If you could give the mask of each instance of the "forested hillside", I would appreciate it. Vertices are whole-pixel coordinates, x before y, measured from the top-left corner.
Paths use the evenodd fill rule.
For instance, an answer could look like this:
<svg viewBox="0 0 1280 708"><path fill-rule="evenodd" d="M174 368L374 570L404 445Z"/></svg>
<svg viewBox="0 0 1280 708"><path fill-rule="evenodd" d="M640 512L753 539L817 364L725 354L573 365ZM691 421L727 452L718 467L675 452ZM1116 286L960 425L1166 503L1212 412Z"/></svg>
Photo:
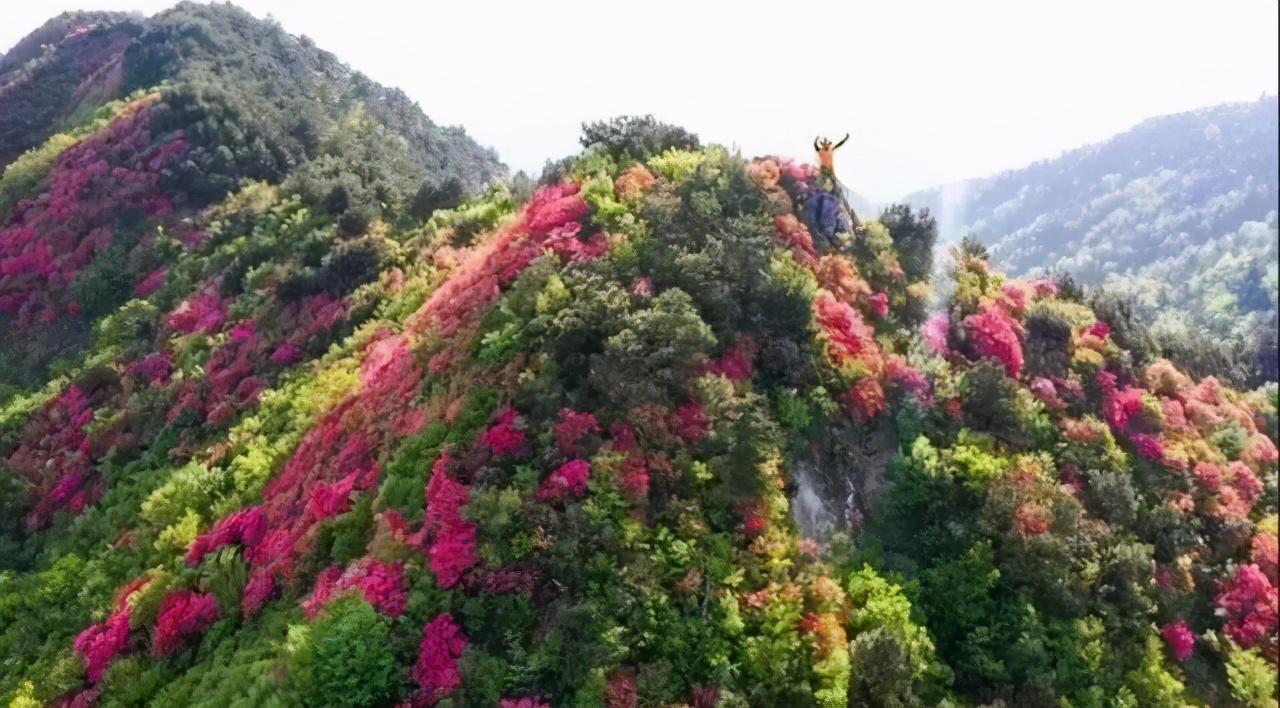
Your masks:
<svg viewBox="0 0 1280 708"><path fill-rule="evenodd" d="M986 179L970 180L907 196L906 202L930 209L941 218L944 242L970 234L989 247L995 259L1012 273L1066 272L1085 285L1102 286L1111 296L1125 302L1164 344L1190 355L1219 347L1221 352L1196 366L1228 368L1237 380L1255 381L1276 379L1277 276L1277 211L1280 207L1279 104L1273 95L1253 103L1224 105L1151 119L1109 140Z"/></svg>
<svg viewBox="0 0 1280 708"><path fill-rule="evenodd" d="M0 402L10 396L15 385L42 379L59 366L58 358L88 345L92 323L136 295L148 293L163 284L167 271L204 236L190 218L253 179L275 185L334 218L334 239L353 254L346 258L369 263L368 245L357 238L373 220L424 212L441 200L449 205L507 173L493 153L476 145L459 129L437 127L400 92L381 88L317 48L231 6L184 4L148 19L106 13L60 15L12 49L0 69L0 279L0 326L22 333L0 341ZM332 249L316 246L302 261L299 279L317 273ZM352 272L356 280L376 274Z"/></svg>
<svg viewBox="0 0 1280 708"><path fill-rule="evenodd" d="M536 185L504 178L494 157L405 107L401 123L334 62L332 81L309 85L283 56L331 58L232 8L185 5L153 19L105 18L142 27L119 58L123 99L55 112L76 116L9 163L0 182L0 329L4 334L0 406L0 704L15 706L648 706L1275 705L1277 656L1277 385L1242 390L1170 364L1133 313L1092 308L1070 277L1007 278L975 242L935 253L938 228L930 216L900 204L852 222L832 170L768 156L748 158L646 116L585 124L581 152L552 164ZM261 104L268 89L293 108L277 113ZM231 37L251 37L261 51L232 51Z"/></svg>

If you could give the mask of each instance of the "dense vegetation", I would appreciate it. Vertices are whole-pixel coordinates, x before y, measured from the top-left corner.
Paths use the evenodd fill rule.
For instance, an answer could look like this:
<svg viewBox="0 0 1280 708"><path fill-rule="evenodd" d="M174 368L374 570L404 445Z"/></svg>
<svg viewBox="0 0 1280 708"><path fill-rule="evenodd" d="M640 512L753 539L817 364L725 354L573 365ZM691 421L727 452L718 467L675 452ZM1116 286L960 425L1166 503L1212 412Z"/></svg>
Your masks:
<svg viewBox="0 0 1280 708"><path fill-rule="evenodd" d="M1147 346L1130 312L1091 307L1068 278L1019 280L998 274L974 240L935 260L936 225L928 213L896 205L851 233L827 175L804 163L741 156L647 117L585 125L582 152L553 165L537 186L496 181L467 198L464 167L428 173L374 109L342 110L296 161L275 123L217 111L211 90L183 99L167 83L105 106L11 163L0 186L13 210L0 239L0 295L7 343L77 321L82 345L49 368L0 360L9 387L0 402L0 703L9 705L708 706L980 705L1274 705L1277 661L1277 386L1237 392L1211 376L1192 378ZM184 42L151 19L133 58L145 64ZM217 8L209 32L246 16ZM209 66L211 83L236 70Z"/></svg>
<svg viewBox="0 0 1280 708"><path fill-rule="evenodd" d="M0 249L0 325L23 333L0 341L0 402L13 393L13 386L46 378L89 342L93 321L124 303L138 289L157 288L165 272L201 236L190 218L252 180L278 185L331 217L342 240L363 233L374 219L411 218L411 205L435 194L435 206L449 206L506 172L491 151L480 148L459 129L434 126L402 93L378 86L311 44L230 6L182 4L146 20L113 14L76 14L57 17L9 52L0 67ZM305 260L313 270L328 249L314 248Z"/></svg>
<svg viewBox="0 0 1280 708"><path fill-rule="evenodd" d="M1112 139L986 179L971 180L907 196L906 201L939 214L945 242L970 233L990 247L997 262L1012 273L1067 272L1102 297L1127 307L1169 356L1197 370L1214 372L1248 386L1277 378L1277 243L1277 210L1280 197L1280 154L1275 137L1280 128L1280 104L1273 95L1248 104L1227 104L1197 111L1151 119Z"/></svg>

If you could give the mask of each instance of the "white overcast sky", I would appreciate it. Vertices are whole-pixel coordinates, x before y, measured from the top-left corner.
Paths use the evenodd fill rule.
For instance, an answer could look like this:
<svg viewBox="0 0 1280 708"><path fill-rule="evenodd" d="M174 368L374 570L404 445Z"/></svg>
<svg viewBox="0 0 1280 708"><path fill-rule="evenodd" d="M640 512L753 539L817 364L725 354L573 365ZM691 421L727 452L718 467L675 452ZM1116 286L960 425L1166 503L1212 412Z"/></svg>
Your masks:
<svg viewBox="0 0 1280 708"><path fill-rule="evenodd" d="M781 0L766 3L660 0L541 2L343 0L242 0L239 4L258 16L272 15L292 34L303 34L380 83L405 89L436 122L461 125L515 169L539 172L544 161L575 151L580 122L625 113L650 113L693 130L705 140L739 146L746 154L774 153L808 158L813 135L854 133L839 159L842 178L855 190L884 201L918 188L1016 167L1121 132L1146 117L1277 93L1277 0L1073 0L1069 3L1002 0L860 2ZM9 47L52 15L67 9L137 10L150 14L173 4L165 0L3 0L0 10L0 46Z"/></svg>

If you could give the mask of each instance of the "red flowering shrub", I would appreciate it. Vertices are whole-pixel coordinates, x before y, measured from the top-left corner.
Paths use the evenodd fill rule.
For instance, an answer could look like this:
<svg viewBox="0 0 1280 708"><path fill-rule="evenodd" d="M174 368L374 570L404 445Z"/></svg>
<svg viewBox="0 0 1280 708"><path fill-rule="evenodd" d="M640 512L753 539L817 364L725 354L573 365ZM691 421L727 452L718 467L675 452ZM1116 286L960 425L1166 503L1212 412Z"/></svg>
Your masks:
<svg viewBox="0 0 1280 708"><path fill-rule="evenodd" d="M1224 629L1228 636L1245 649L1274 634L1277 626L1279 592L1258 566L1252 564L1239 566L1233 579L1223 584L1216 601L1227 618Z"/></svg>
<svg viewBox="0 0 1280 708"><path fill-rule="evenodd" d="M1104 416L1113 429L1119 432L1125 431L1131 422L1139 418L1142 414L1143 409L1142 398L1143 390L1135 387L1117 388L1114 375L1106 371L1100 371L1098 375L1099 387L1102 393L1103 401L1103 412Z"/></svg>
<svg viewBox="0 0 1280 708"><path fill-rule="evenodd" d="M249 547L261 542L266 534L267 526L266 515L260 507L254 507L235 512L219 520L210 531L197 537L190 547L186 556L186 563L190 566L198 565L204 556L224 546L236 543Z"/></svg>
<svg viewBox="0 0 1280 708"><path fill-rule="evenodd" d="M218 331L225 320L226 315L225 310L226 304L212 287L196 296L182 301L167 317L166 324L169 329L182 334L188 334L197 331L208 334Z"/></svg>
<svg viewBox="0 0 1280 708"><path fill-rule="evenodd" d="M129 636L130 611L126 608L118 611L103 623L93 625L81 632L74 641L73 648L82 658L86 665L86 675L90 683L98 683L103 672L114 658L125 649Z"/></svg>
<svg viewBox="0 0 1280 708"><path fill-rule="evenodd" d="M545 238L555 229L580 219L588 213L589 207L585 200L578 194L580 188L578 184L571 182L539 189L533 196L525 208L523 214L524 225L530 235L539 241Z"/></svg>
<svg viewBox="0 0 1280 708"><path fill-rule="evenodd" d="M475 525L464 518L461 512L470 497L467 487L451 478L447 472L451 457L446 451L434 462L432 475L425 492L427 505L425 530L433 540L428 551L430 566L441 588L450 588L456 585L464 573L478 562L475 552Z"/></svg>
<svg viewBox="0 0 1280 708"><path fill-rule="evenodd" d="M643 456L634 453L627 456L622 462L619 486L621 492L629 500L634 503L641 503L648 497L650 478L648 465Z"/></svg>
<svg viewBox="0 0 1280 708"><path fill-rule="evenodd" d="M820 336L824 340L826 353L832 365L842 369L861 361L868 370L879 370L880 351L872 330L849 304L837 300L828 293L820 292L814 301L815 318L820 328Z"/></svg>
<svg viewBox="0 0 1280 708"><path fill-rule="evenodd" d="M486 447L495 455L499 457L521 457L527 454L527 441L523 432L514 425L519 413L513 408L508 407L502 410L499 414L496 422L480 436L480 443Z"/></svg>
<svg viewBox="0 0 1280 708"><path fill-rule="evenodd" d="M753 371L752 360L755 354L755 346L749 339L740 339L735 345L727 350L719 357L709 362L705 370L709 373L723 376L733 381L745 381L751 379Z"/></svg>
<svg viewBox="0 0 1280 708"><path fill-rule="evenodd" d="M1018 533L1022 538L1028 538L1042 534L1048 531L1052 518L1048 510L1038 503L1028 502L1018 506L1015 515L1015 526Z"/></svg>
<svg viewBox="0 0 1280 708"><path fill-rule="evenodd" d="M1104 340L1109 336L1111 329L1109 325L1101 321L1096 321L1092 324L1084 329L1084 333L1091 335L1100 339Z"/></svg>
<svg viewBox="0 0 1280 708"><path fill-rule="evenodd" d="M594 415L588 412L584 413L565 408L559 411L559 421L554 425L553 432L557 447L561 454L568 455L573 453L576 444L584 437L592 433L598 433L601 429Z"/></svg>
<svg viewBox="0 0 1280 708"><path fill-rule="evenodd" d="M156 656L164 656L173 653L179 649L186 638L205 632L219 617L218 605L213 595L183 589L169 593L161 603L157 617L152 639L152 653Z"/></svg>
<svg viewBox="0 0 1280 708"><path fill-rule="evenodd" d="M963 322L966 338L975 356L993 359L1003 365L1008 376L1015 378L1019 377L1023 364L1023 357L1018 324L1004 313L992 308L988 308L978 313L967 316Z"/></svg>
<svg viewBox="0 0 1280 708"><path fill-rule="evenodd" d="M254 615L264 604L274 590L274 577L270 570L261 568L253 570L242 592L241 601L241 613L246 617Z"/></svg>
<svg viewBox="0 0 1280 708"><path fill-rule="evenodd" d="M1257 566L1273 586L1278 584L1277 579L1278 562L1280 562L1280 549L1277 542L1277 535L1267 532L1260 532L1253 537L1251 544L1251 552L1250 559Z"/></svg>
<svg viewBox="0 0 1280 708"><path fill-rule="evenodd" d="M430 707L462 684L458 663L468 644L467 638L451 614L446 613L437 616L424 627L419 655L410 675L420 688L420 702Z"/></svg>
<svg viewBox="0 0 1280 708"><path fill-rule="evenodd" d="M742 530L744 535L753 538L763 533L768 527L768 522L765 513L764 503L758 500L754 500L739 504L739 512L743 519Z"/></svg>
<svg viewBox="0 0 1280 708"><path fill-rule="evenodd" d="M810 268L816 267L817 255L810 234L805 226L792 213L778 215L774 217L775 238L781 245L789 250L800 264Z"/></svg>
<svg viewBox="0 0 1280 708"><path fill-rule="evenodd" d="M542 244L547 249L559 256L562 262L578 262L592 260L604 254L608 249L609 243L604 233L596 233L584 242L579 237L582 225L573 221L560 227L553 229Z"/></svg>
<svg viewBox="0 0 1280 708"><path fill-rule="evenodd" d="M403 585L403 566L398 563L384 563L372 558L365 558L344 571L337 566L330 566L318 576L312 595L301 604L308 618L313 619L326 604L335 597L345 592L358 590L364 599L377 610L390 617L396 617L404 612L407 600Z"/></svg>
<svg viewBox="0 0 1280 708"><path fill-rule="evenodd" d="M615 670L609 678L605 688L605 707L610 708L635 708L638 704L638 693L636 680L633 674L624 670Z"/></svg>
<svg viewBox="0 0 1280 708"><path fill-rule="evenodd" d="M885 399L883 389L879 381L870 377L864 377L857 380L853 387L839 398L854 421L863 422L873 419L879 415L885 408Z"/></svg>
<svg viewBox="0 0 1280 708"><path fill-rule="evenodd" d="M568 497L580 497L586 493L590 467L586 461L575 459L563 464L541 483L536 493L536 498L540 501L552 501Z"/></svg>
<svg viewBox="0 0 1280 708"><path fill-rule="evenodd" d="M1169 624L1163 628L1161 633L1174 657L1180 662L1186 662L1192 655L1194 650L1195 638L1185 621L1179 620L1178 622Z"/></svg>
<svg viewBox="0 0 1280 708"><path fill-rule="evenodd" d="M669 422L669 426L672 432L687 443L692 443L699 440L710 426L710 422L706 418L701 403L694 401L690 401L676 409Z"/></svg>

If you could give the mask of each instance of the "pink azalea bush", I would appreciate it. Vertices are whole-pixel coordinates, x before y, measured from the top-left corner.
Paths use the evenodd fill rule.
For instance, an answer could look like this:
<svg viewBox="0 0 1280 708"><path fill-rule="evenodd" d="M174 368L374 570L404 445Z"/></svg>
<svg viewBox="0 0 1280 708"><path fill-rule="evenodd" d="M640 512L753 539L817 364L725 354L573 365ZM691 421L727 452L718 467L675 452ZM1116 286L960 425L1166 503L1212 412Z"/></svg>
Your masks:
<svg viewBox="0 0 1280 708"><path fill-rule="evenodd" d="M589 464L583 460L575 459L563 464L541 483L536 493L536 498L540 501L551 501L571 497L580 497L586 493L590 469Z"/></svg>
<svg viewBox="0 0 1280 708"><path fill-rule="evenodd" d="M1163 628L1161 633L1174 657L1180 662L1186 662L1193 654L1195 642L1195 638L1184 619L1177 622L1169 624Z"/></svg>
<svg viewBox="0 0 1280 708"><path fill-rule="evenodd" d="M219 520L211 530L197 537L188 550L185 562L190 566L197 566L204 556L230 544L240 544L246 546L253 546L263 541L267 528L267 518L261 507L251 507L231 514Z"/></svg>
<svg viewBox="0 0 1280 708"><path fill-rule="evenodd" d="M559 413L559 419L553 428L553 432L557 447L561 454L568 455L573 452L576 444L584 437L592 433L599 433L600 425L593 414L578 412L564 407Z"/></svg>
<svg viewBox="0 0 1280 708"><path fill-rule="evenodd" d="M417 660L411 672L411 677L419 686L421 702L426 705L433 705L462 684L459 661L468 644L467 638L451 614L445 613L437 616L424 627Z"/></svg>
<svg viewBox="0 0 1280 708"><path fill-rule="evenodd" d="M1020 375L1023 365L1023 355L1018 324L1004 313L992 308L988 308L964 318L963 325L966 337L975 355L979 357L992 359L1003 366L1008 376L1015 379Z"/></svg>
<svg viewBox="0 0 1280 708"><path fill-rule="evenodd" d="M204 632L220 617L217 602L211 594L201 593L183 589L169 593L161 603L153 631L152 644L152 653L156 656L164 656L173 653L179 649L187 638Z"/></svg>
<svg viewBox="0 0 1280 708"><path fill-rule="evenodd" d="M508 407L500 412L495 423L480 436L480 443L489 449L497 457L523 457L527 452L527 441L523 431L517 428L515 424L519 414L514 408Z"/></svg>
<svg viewBox="0 0 1280 708"><path fill-rule="evenodd" d="M430 566L442 588L453 588L459 581L464 573L478 562L475 550L475 525L464 518L462 512L469 498L469 489L452 478L448 471L451 457L446 451L434 462L432 476L425 491L427 508L425 529L432 540L428 551Z"/></svg>
<svg viewBox="0 0 1280 708"><path fill-rule="evenodd" d="M1223 585L1216 601L1226 618L1224 630L1229 637L1244 648L1248 648L1274 633L1277 627L1279 592L1257 565L1248 564L1239 566L1234 577Z"/></svg>
<svg viewBox="0 0 1280 708"><path fill-rule="evenodd" d="M130 612L127 607L116 612L105 622L93 625L82 631L76 638L73 645L74 651L81 656L86 666L86 676L90 683L98 683L104 671L114 658L126 649L130 633Z"/></svg>
<svg viewBox="0 0 1280 708"><path fill-rule="evenodd" d="M358 591L364 599L378 611L390 617L397 617L404 612L407 600L404 588L403 566L399 563L384 563L372 558L365 558L344 570L337 566L332 566L321 572L317 579L312 595L301 604L308 618L314 618L329 601L345 592Z"/></svg>

